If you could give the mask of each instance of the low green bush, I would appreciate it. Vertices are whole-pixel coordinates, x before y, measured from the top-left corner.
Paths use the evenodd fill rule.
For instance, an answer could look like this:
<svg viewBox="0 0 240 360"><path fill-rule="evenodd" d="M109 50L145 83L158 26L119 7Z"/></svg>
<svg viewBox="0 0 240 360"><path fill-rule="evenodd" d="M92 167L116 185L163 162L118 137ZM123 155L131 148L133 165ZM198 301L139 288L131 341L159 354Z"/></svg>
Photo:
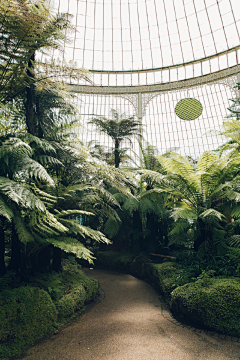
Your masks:
<svg viewBox="0 0 240 360"><path fill-rule="evenodd" d="M40 274L34 278L31 279L31 283L42 288L49 293L58 311L58 321L61 323L68 321L75 313L82 309L84 305L97 297L99 288L97 280L91 279L86 276L79 265L73 260L66 259L62 261L62 272L58 273L56 272Z"/></svg>
<svg viewBox="0 0 240 360"><path fill-rule="evenodd" d="M96 259L97 257L96 263L95 261L97 267L101 267L101 268L113 270L117 271L130 272L130 267L135 257L135 255L128 253L113 251L101 251L96 254Z"/></svg>
<svg viewBox="0 0 240 360"><path fill-rule="evenodd" d="M161 264L147 264L146 268L146 272L145 276L151 284L155 286L155 287L163 296L167 303L169 303L171 299L171 293L175 288L191 281L191 273L188 272L187 269L183 268L180 264L172 262L165 262Z"/></svg>
<svg viewBox="0 0 240 360"><path fill-rule="evenodd" d="M30 344L35 340L50 332L54 329L57 319L57 311L55 306L52 301L51 297L44 290L28 286L24 286L11 290L5 290L0 293L0 359L8 358L22 352L26 345Z"/></svg>
<svg viewBox="0 0 240 360"><path fill-rule="evenodd" d="M21 354L27 346L43 336L51 332L62 324L70 320L78 312L82 310L85 304L92 300L96 299L98 292L98 282L86 276L79 265L73 261L63 260L63 271L59 273L54 272L39 274L29 280L29 284L24 284L18 288L3 290L0 294L0 359L8 359L9 357Z"/></svg>
<svg viewBox="0 0 240 360"><path fill-rule="evenodd" d="M171 305L170 306L173 313L183 318L188 320L197 325L202 325L222 333L236 336L240 336L240 280L235 278L210 278L206 276L192 283L176 288L172 293Z"/></svg>
<svg viewBox="0 0 240 360"><path fill-rule="evenodd" d="M81 283L80 285L69 293L64 294L56 303L56 307L58 311L58 318L60 321L65 318L68 318L83 307L86 300L86 291L83 285Z"/></svg>

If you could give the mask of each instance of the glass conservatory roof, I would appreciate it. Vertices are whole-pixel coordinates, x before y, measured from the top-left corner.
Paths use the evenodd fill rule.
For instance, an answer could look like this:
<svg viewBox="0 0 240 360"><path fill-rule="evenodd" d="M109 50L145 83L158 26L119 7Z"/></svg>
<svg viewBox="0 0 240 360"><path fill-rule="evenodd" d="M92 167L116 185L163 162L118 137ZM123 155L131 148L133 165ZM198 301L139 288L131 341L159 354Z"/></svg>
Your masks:
<svg viewBox="0 0 240 360"><path fill-rule="evenodd" d="M77 65L86 69L98 71L135 71L168 67L189 63L208 58L209 60L217 54L226 54L229 50L231 56L213 61L209 65L217 71L224 66L224 62L228 62L227 66L232 66L240 62L236 58L238 51L232 51L233 49L237 50L240 45L240 7L239 0L54 0L55 10L59 12L67 12L73 15L71 20L76 30L70 35L72 43L65 43L64 59L76 61Z"/></svg>
<svg viewBox="0 0 240 360"><path fill-rule="evenodd" d="M240 82L240 0L48 0L54 3L55 12L67 12L72 15L71 19L74 29L64 45L64 52L54 52L54 57L75 62L78 68L82 67L90 71L90 81L85 79L66 79L72 91L76 94L76 105L81 111L81 126L76 129L79 137L84 143L95 141L108 147L112 146L111 139L102 135L93 127L89 126L88 121L95 116L109 116L111 109L117 109L130 115L135 115L143 124L144 140L157 147L160 154L175 148L183 155L198 157L204 150L215 149L226 140L213 134L221 129L221 125L230 104L229 100L240 94L236 87L236 82ZM197 118L188 113L178 116L176 112L176 105L183 99L194 99L202 106ZM138 142L134 140L132 149L135 154L140 152Z"/></svg>

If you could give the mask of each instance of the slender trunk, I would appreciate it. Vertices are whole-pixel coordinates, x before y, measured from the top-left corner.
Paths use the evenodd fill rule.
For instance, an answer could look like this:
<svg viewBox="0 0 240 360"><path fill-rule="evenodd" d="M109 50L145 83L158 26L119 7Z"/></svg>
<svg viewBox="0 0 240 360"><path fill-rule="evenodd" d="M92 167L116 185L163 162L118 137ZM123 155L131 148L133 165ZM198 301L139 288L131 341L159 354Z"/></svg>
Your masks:
<svg viewBox="0 0 240 360"><path fill-rule="evenodd" d="M206 257L208 261L211 261L213 258L215 254L215 252L213 240L213 235L211 229L208 227L206 227L205 230L205 247Z"/></svg>
<svg viewBox="0 0 240 360"><path fill-rule="evenodd" d="M11 250L11 259L8 268L9 270L13 270L16 271L17 276L18 275L20 274L21 266L21 246L19 241L18 236L16 232L14 224L12 222L12 236L11 241L12 239Z"/></svg>
<svg viewBox="0 0 240 360"><path fill-rule="evenodd" d="M53 248L53 257L52 268L53 270L58 272L61 271L62 268L61 265L62 252L61 249L54 247Z"/></svg>
<svg viewBox="0 0 240 360"><path fill-rule="evenodd" d="M119 168L120 161L120 157L119 148L120 144L119 140L116 139L115 142L115 148L114 152L115 160L115 168Z"/></svg>
<svg viewBox="0 0 240 360"><path fill-rule="evenodd" d="M158 230L158 222L156 216L153 215L155 214L147 214L147 220L146 225L147 231L147 235L145 238L145 251L150 252L155 252L157 249L159 245Z"/></svg>
<svg viewBox="0 0 240 360"><path fill-rule="evenodd" d="M4 219L1 215L0 220L0 276L4 276L2 275L6 274L6 269L4 257L5 255L5 241L4 224Z"/></svg>
<svg viewBox="0 0 240 360"><path fill-rule="evenodd" d="M131 251L135 253L138 253L143 250L143 241L142 224L141 217L139 211L134 211L133 214L133 228L134 232L131 238Z"/></svg>
<svg viewBox="0 0 240 360"><path fill-rule="evenodd" d="M27 74L29 78L29 82L27 87L26 88L26 101L25 105L26 111L26 122L28 134L29 133L33 135L36 136L38 135L37 126L36 115L34 109L34 93L35 89L34 80L34 70L35 52L31 57L28 63L28 67Z"/></svg>
<svg viewBox="0 0 240 360"><path fill-rule="evenodd" d="M44 115L40 105L40 101L39 96L36 96L36 112L38 120L38 137L42 139L43 137L44 139L43 124L43 115Z"/></svg>

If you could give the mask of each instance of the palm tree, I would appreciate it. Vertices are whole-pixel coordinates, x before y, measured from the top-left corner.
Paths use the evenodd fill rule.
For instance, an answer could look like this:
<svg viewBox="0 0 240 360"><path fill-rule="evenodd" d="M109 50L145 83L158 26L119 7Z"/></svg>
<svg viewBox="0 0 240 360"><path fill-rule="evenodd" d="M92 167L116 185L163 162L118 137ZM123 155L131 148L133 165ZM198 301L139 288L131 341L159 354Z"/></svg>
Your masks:
<svg viewBox="0 0 240 360"><path fill-rule="evenodd" d="M96 125L97 129L101 132L106 134L111 137L114 142L114 163L116 168L120 167L119 166L121 157L120 158L121 151L120 147L122 142L126 139L131 142L131 136L141 136L141 123L133 117L127 117L125 113L120 114L117 110L112 109L111 112L112 117L113 118L109 119L105 117L94 118L88 123Z"/></svg>

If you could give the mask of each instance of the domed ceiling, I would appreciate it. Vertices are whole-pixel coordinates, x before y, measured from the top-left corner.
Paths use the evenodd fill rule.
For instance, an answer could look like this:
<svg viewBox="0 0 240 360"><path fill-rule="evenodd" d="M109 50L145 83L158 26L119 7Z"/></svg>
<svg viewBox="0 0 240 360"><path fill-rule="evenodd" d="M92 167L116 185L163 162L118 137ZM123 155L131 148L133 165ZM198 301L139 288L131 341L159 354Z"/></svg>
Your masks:
<svg viewBox="0 0 240 360"><path fill-rule="evenodd" d="M71 35L71 44L66 44L64 57L68 60L76 61L78 65L90 70L121 71L153 69L186 63L213 56L239 46L240 42L240 21L239 0L67 0L53 0L56 11L69 13L73 15L72 22L77 28ZM236 58L237 53L233 51L233 62L239 62Z"/></svg>

